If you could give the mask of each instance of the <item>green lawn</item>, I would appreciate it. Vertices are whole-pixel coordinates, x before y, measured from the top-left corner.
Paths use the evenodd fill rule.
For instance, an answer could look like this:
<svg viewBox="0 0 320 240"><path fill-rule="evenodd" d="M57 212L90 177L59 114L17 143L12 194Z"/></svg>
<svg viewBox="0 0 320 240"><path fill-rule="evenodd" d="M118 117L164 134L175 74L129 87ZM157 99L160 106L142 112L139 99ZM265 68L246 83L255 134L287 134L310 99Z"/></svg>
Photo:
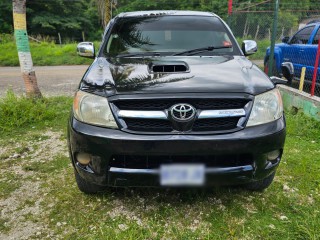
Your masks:
<svg viewBox="0 0 320 240"><path fill-rule="evenodd" d="M30 47L34 65L39 66L69 65L91 64L92 60L87 58L79 57L76 52L76 43L65 44L61 45L62 46L52 43L45 42L39 43L31 42ZM10 41L12 42L0 43L1 54L0 55L0 66L19 66L19 62L18 57L16 46L14 41ZM97 49L100 43L95 43Z"/></svg>
<svg viewBox="0 0 320 240"><path fill-rule="evenodd" d="M2 211L0 218L0 239L6 239L11 235L17 239L24 237L40 239L282 239L320 239L320 123L301 115L287 112L287 136L283 160L279 167L274 183L263 193L248 191L236 188L221 188L202 190L146 189L111 189L105 193L94 195L85 195L77 189L74 179L72 167L68 158L66 143L66 124L72 100L66 97L57 97L34 101L16 98L11 94L0 100L0 120L5 117L0 123L0 167L1 171L0 182L0 200Z"/></svg>

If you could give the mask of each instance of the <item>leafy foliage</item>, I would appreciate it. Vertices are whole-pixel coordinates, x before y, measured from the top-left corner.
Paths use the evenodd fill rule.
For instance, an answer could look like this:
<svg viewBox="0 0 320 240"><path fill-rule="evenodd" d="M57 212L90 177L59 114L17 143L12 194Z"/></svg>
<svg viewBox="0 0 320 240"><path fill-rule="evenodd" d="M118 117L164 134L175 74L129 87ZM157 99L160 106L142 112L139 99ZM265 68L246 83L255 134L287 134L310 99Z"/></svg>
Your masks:
<svg viewBox="0 0 320 240"><path fill-rule="evenodd" d="M0 33L13 33L13 28L12 11L12 1L10 0L1 0L0 3Z"/></svg>
<svg viewBox="0 0 320 240"><path fill-rule="evenodd" d="M271 29L272 29L274 17L274 9L275 5L273 1L258 0L244 1L237 0L239 1L234 1L234 11L229 20L229 24L234 34L238 37L246 37L258 39L262 39L269 38ZM280 0L278 21L277 40L284 36L289 36L292 34L292 30L296 30L300 22L304 19L317 14L314 10L319 8L319 2L311 0L300 1L296 0L292 1L286 0Z"/></svg>
<svg viewBox="0 0 320 240"><path fill-rule="evenodd" d="M163 10L192 10L207 11L214 12L221 16L225 17L227 13L227 1L223 1L201 0L181 0L177 1L163 0L152 1L144 0L121 0L123 1L118 1L118 5L116 11L117 14L121 12L131 11L148 10L156 10L154 9Z"/></svg>
<svg viewBox="0 0 320 240"><path fill-rule="evenodd" d="M58 33L60 33L63 39L69 39L75 41L82 41L82 32L84 32L86 40L99 40L103 31L99 17L102 12L99 8L101 0L27 0L27 22L29 35L35 35L50 36L58 42ZM274 1L256 0L233 0L233 7L234 11L241 10L245 11L238 14L233 15L231 23L236 36L243 37L243 26L248 26L247 35L254 37L258 25L265 33L261 33L260 39L268 37L268 29L272 27L273 15ZM214 12L226 20L227 18L228 1L206 0L158 0L154 1L148 0L118 0L113 11L113 16L122 12L129 11L154 10L194 10ZM296 27L301 19L308 17L315 9L319 9L319 0L280 0L280 11L278 29L280 35L284 26L284 35L287 35L292 27ZM13 33L12 7L12 0L0 0L0 33ZM262 13L249 14L250 11L262 11ZM270 11L264 13L263 11Z"/></svg>
<svg viewBox="0 0 320 240"><path fill-rule="evenodd" d="M103 31L99 23L98 14L98 10L95 3L95 0L75 0L77 1L61 0L50 1L42 0L27 0L27 26L29 35L37 35L50 36L57 41L58 37L58 33L60 33L63 39L70 39L76 41L82 41L82 32L85 33L86 38L93 40L96 39L100 39ZM13 33L12 7L12 0L1 0L0 7L0 33Z"/></svg>

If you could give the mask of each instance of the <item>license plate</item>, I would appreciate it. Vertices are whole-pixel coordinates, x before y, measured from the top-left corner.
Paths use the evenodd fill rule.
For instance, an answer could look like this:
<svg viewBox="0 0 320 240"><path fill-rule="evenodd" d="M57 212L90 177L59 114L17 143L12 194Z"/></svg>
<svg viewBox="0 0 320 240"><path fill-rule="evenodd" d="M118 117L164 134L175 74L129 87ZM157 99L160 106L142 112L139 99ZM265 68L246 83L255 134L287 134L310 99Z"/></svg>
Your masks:
<svg viewBox="0 0 320 240"><path fill-rule="evenodd" d="M204 184L205 180L205 166L200 164L174 164L170 165L161 165L160 170L160 184L164 186L201 186Z"/></svg>

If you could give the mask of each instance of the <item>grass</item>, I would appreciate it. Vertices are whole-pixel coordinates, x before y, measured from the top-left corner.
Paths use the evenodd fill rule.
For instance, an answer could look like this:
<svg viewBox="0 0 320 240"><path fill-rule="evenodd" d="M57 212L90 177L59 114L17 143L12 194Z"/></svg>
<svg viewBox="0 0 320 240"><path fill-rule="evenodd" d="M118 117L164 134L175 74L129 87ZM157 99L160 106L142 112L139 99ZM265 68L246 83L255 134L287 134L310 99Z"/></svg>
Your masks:
<svg viewBox="0 0 320 240"><path fill-rule="evenodd" d="M258 49L258 51L254 54L248 57L251 60L263 60L266 53L267 48L270 46L270 41L266 39L262 40L257 41Z"/></svg>
<svg viewBox="0 0 320 240"><path fill-rule="evenodd" d="M7 173L4 179L1 179L0 184L0 190L1 188L0 195L0 199L4 197L9 195L10 193L15 191L16 190L21 186L21 182L17 180L17 176L14 174Z"/></svg>
<svg viewBox="0 0 320 240"><path fill-rule="evenodd" d="M8 91L5 97L0 99L0 133L5 134L10 133L10 129L24 129L25 127L30 128L52 127L59 128L64 127L67 120L66 119L71 108L72 98L68 97L56 97L37 99L29 99L25 97L17 97L12 91ZM61 122L61 119L65 119L65 122Z"/></svg>
<svg viewBox="0 0 320 240"><path fill-rule="evenodd" d="M40 43L30 42L30 47L34 65L41 66L69 65L76 65L87 64L89 65L92 61L92 59L85 58L77 56L76 49L77 43L72 43L60 45L55 44L51 42L44 42ZM15 41L10 41L12 42L0 43L1 54L0 55L0 66L19 66L19 61ZM100 43L95 43L97 49Z"/></svg>
<svg viewBox="0 0 320 240"><path fill-rule="evenodd" d="M320 239L320 152L319 148L320 138L320 123L306 117L299 113L287 112L287 136L284 155L273 184L263 193L246 191L238 188L219 188L202 190L190 189L111 189L104 193L93 195L85 195L78 190L75 183L72 167L68 158L65 138L61 138L64 134L67 117L66 113L71 104L71 99L49 98L44 101L60 104L47 104L42 117L48 124L42 124L43 120L29 120L22 123L16 118L9 118L13 123L6 125L7 136L0 139L0 144L9 154L3 153L4 158L0 162L1 173L0 182L0 201L11 199L17 191L26 188L31 193L25 192L27 199L21 194L21 200L11 201L13 205L18 201L17 208L6 214L6 220L0 220L0 224L6 222L4 231L7 236L14 233L17 225L23 227L26 223L20 220L12 220L17 214L37 226L36 231L31 233L30 238L50 239L54 238L63 239ZM15 98L6 98L5 102L14 101L16 111L20 111L26 105ZM24 158L11 159L9 156L18 151ZM32 116L35 109L28 106L25 114ZM53 116L49 112L65 109L64 113ZM11 179L11 185L4 184ZM37 128L29 128L30 123Z"/></svg>

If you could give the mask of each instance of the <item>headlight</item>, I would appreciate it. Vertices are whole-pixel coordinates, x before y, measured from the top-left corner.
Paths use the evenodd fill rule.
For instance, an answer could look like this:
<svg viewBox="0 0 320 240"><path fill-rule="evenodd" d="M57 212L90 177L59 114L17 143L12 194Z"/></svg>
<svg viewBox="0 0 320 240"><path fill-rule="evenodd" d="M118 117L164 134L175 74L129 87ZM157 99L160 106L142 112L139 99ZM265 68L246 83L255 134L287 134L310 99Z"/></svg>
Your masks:
<svg viewBox="0 0 320 240"><path fill-rule="evenodd" d="M248 121L247 126L252 126L267 123L278 119L282 116L283 112L283 108L282 99L280 93L278 89L274 89L272 90L267 92L256 96L254 100L254 102L250 116Z"/></svg>
<svg viewBox="0 0 320 240"><path fill-rule="evenodd" d="M74 117L79 121L95 125L111 128L118 128L113 116L107 99L103 97L87 93L82 91L78 91L74 99L73 107Z"/></svg>

